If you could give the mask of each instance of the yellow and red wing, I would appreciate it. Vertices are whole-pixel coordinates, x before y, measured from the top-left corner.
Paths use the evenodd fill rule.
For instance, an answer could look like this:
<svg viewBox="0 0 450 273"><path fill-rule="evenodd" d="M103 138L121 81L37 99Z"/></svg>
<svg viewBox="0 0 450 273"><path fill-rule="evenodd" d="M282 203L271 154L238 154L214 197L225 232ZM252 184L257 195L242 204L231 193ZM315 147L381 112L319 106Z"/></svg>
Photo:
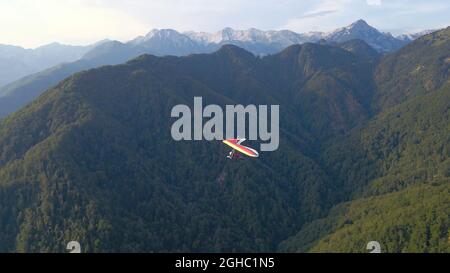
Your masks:
<svg viewBox="0 0 450 273"><path fill-rule="evenodd" d="M236 139L226 139L222 142L234 149L248 156L253 157L258 157L259 155L257 151L251 148L238 144L236 143L240 140Z"/></svg>

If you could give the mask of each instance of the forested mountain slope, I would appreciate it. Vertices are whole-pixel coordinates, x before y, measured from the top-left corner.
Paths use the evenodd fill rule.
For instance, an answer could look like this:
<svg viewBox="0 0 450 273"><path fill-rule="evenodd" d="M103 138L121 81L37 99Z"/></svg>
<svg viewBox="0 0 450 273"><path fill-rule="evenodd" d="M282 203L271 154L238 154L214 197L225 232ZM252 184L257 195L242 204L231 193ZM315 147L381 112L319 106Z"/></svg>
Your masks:
<svg viewBox="0 0 450 273"><path fill-rule="evenodd" d="M398 77L402 78L389 93L384 89L379 89L374 97L384 97L387 101L398 103L376 115L366 124L360 128L354 128L348 136L336 139L325 147L322 154L324 164L329 167L331 176L339 178L340 189L343 196L350 196L353 201L336 206L327 217L313 222L302 228L300 232L280 245L280 251L332 251L345 252L350 251L363 252L365 243L374 240L380 242L386 252L448 252L450 248L448 237L450 226L450 159L450 86L447 75L442 73L448 70L448 66L435 67L423 74L418 75L410 72L408 68L424 63L425 57L428 64L439 63L433 56L441 61L450 42L446 35L449 30L444 30L424 37L394 54L385 58L377 68L377 73L385 66L387 61L397 64L396 70L406 72ZM422 85L417 87L417 93L398 95L405 88L409 88L428 78L434 83L425 90ZM420 52L427 51L423 43L428 43L428 56L405 61L405 55L413 54L414 47Z"/></svg>
<svg viewBox="0 0 450 273"><path fill-rule="evenodd" d="M389 97L397 94L380 87L379 70L391 56L382 57L381 64L363 54L365 45L353 45L351 51L334 45L306 44L289 47L280 53L261 58L235 46L224 46L218 52L180 57L159 57L144 55L125 64L98 68L75 74L46 92L28 106L0 121L0 252L62 252L68 241L79 240L86 252L160 252L175 251L200 252L329 251L365 251L366 239L379 240L386 251L448 251L448 210L449 103L449 87L444 80L433 89L398 101ZM194 96L202 96L205 104L280 104L280 146L277 151L264 153L256 160L229 161L225 156L229 151L218 141L174 141L170 136L171 108L180 103L192 106ZM431 56L448 45L449 40L438 41L443 34L435 33L423 38L432 40L428 46ZM378 107L379 98L397 102L389 106ZM405 53L401 50L394 55L401 59ZM409 82L417 77L411 74L404 80ZM248 144L257 147L258 140Z"/></svg>

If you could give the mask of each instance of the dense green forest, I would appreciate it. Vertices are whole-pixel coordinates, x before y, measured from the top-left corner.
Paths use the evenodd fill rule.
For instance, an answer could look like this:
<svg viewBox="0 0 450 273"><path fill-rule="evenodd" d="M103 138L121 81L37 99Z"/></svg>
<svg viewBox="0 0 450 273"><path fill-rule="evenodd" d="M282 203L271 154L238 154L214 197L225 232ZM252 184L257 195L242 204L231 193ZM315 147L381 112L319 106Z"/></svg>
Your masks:
<svg viewBox="0 0 450 273"><path fill-rule="evenodd" d="M327 147L324 159L336 177L341 177L341 193L353 196L353 201L338 205L332 209L327 217L308 224L297 234L281 244L280 250L289 251L364 252L366 243L373 240L379 241L386 252L450 252L449 238L450 192L450 122L450 89L448 85L442 89L426 95L420 96L380 114L361 129L354 130L350 136Z"/></svg>
<svg viewBox="0 0 450 273"><path fill-rule="evenodd" d="M103 67L78 73L64 80L26 107L2 120L0 124L0 252L64 252L67 242L77 240L86 252L245 252L296 251L367 252L365 247L368 241L379 241L384 252L449 252L450 211L450 112L449 52L450 28L423 37L394 53L382 57L361 40L334 45L312 44L294 45L277 54L257 57L238 47L228 45L211 54L198 54L185 57L159 57L144 55L121 65ZM229 150L218 141L173 141L170 135L170 111L175 104L192 105L194 96L202 96L204 104L280 104L280 147L276 152L261 153L260 158L231 161L225 157Z"/></svg>

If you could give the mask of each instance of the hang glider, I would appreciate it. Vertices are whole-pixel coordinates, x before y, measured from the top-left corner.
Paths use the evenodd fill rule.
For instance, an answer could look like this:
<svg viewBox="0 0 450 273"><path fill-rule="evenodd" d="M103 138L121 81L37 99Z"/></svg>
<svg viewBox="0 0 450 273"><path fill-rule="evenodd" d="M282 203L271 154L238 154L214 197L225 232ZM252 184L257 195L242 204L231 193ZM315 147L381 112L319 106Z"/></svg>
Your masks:
<svg viewBox="0 0 450 273"><path fill-rule="evenodd" d="M239 139L241 138L236 138L238 139L226 139L222 142L229 146L233 149L226 158L230 158L228 159L240 158L240 155L237 153L234 152L237 151L241 153L250 157L258 157L259 155L257 151L253 149L243 145L240 144L246 140L245 138Z"/></svg>

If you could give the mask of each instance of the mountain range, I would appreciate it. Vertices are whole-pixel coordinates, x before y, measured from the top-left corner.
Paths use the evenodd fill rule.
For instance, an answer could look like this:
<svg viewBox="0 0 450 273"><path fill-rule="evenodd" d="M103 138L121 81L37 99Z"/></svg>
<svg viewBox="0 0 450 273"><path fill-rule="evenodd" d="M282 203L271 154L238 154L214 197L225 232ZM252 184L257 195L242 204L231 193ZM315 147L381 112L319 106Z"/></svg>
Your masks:
<svg viewBox="0 0 450 273"><path fill-rule="evenodd" d="M379 241L383 252L449 252L450 218L450 111L450 27L418 38L395 52L383 55L362 40L336 41L292 45L277 53L260 56L234 45L224 45L212 53L160 57L144 54L123 64L104 66L73 74L46 91L30 104L0 121L0 252L63 252L68 241L78 240L85 252L364 252L369 241ZM251 104L280 105L280 146L277 151L264 153L256 160L229 161L225 156L228 151L219 141L174 141L170 134L172 106L180 104L193 105L193 96L202 96L205 104ZM119 53L126 44L106 43L99 46ZM149 39L165 38L154 34Z"/></svg>
<svg viewBox="0 0 450 273"><path fill-rule="evenodd" d="M398 49L416 38L430 32L423 32L422 35L417 34L405 35L397 38L388 33L383 33L372 27L363 20L359 20L347 26L330 32L319 32L297 33L288 30L274 31L262 31L254 28L246 30L234 30L230 28L226 28L216 33L192 32L188 32L182 33L194 41L208 48L215 45L234 44L239 46L255 54L273 54L293 44L300 44L308 42L317 42L321 40L325 40L329 42L335 42L339 43L355 39L363 40L379 52L389 52Z"/></svg>
<svg viewBox="0 0 450 273"><path fill-rule="evenodd" d="M0 87L0 118L22 107L34 99L45 90L74 73L79 71L104 65L112 65L121 63L143 54L152 54L158 56L170 55L181 56L197 53L210 53L216 51L224 44L233 44L245 49L257 55L274 54L291 45L310 42L333 43L341 43L355 39L359 39L364 41L380 53L395 51L420 36L413 35L396 38L388 33L383 33L372 27L361 19L348 26L328 33L322 32L313 32L301 34L287 30L275 31L263 31L255 29L241 30L234 30L230 28L226 28L216 33L194 32L181 33L170 29L152 30L147 35L138 37L125 43L105 40L87 47L70 47L66 50L58 49L57 52L64 52L65 59L49 58L54 62L44 61L41 67L49 68L14 81L19 75L24 75L37 70L22 69L20 73L14 72L14 77L1 77L10 84ZM17 62L11 64L4 62L6 68L0 69L0 73L10 73L15 70L8 68L19 66L21 58L17 58ZM51 63L64 63L50 68ZM74 49L78 49L77 54L71 53ZM80 59L74 60L82 55Z"/></svg>
<svg viewBox="0 0 450 273"><path fill-rule="evenodd" d="M28 75L35 73L62 63L71 62L78 60L86 53L97 45L97 43L89 46L77 46L65 45L57 43L52 43L33 49L26 49L21 47L8 45L0 45L0 86L3 86Z"/></svg>

